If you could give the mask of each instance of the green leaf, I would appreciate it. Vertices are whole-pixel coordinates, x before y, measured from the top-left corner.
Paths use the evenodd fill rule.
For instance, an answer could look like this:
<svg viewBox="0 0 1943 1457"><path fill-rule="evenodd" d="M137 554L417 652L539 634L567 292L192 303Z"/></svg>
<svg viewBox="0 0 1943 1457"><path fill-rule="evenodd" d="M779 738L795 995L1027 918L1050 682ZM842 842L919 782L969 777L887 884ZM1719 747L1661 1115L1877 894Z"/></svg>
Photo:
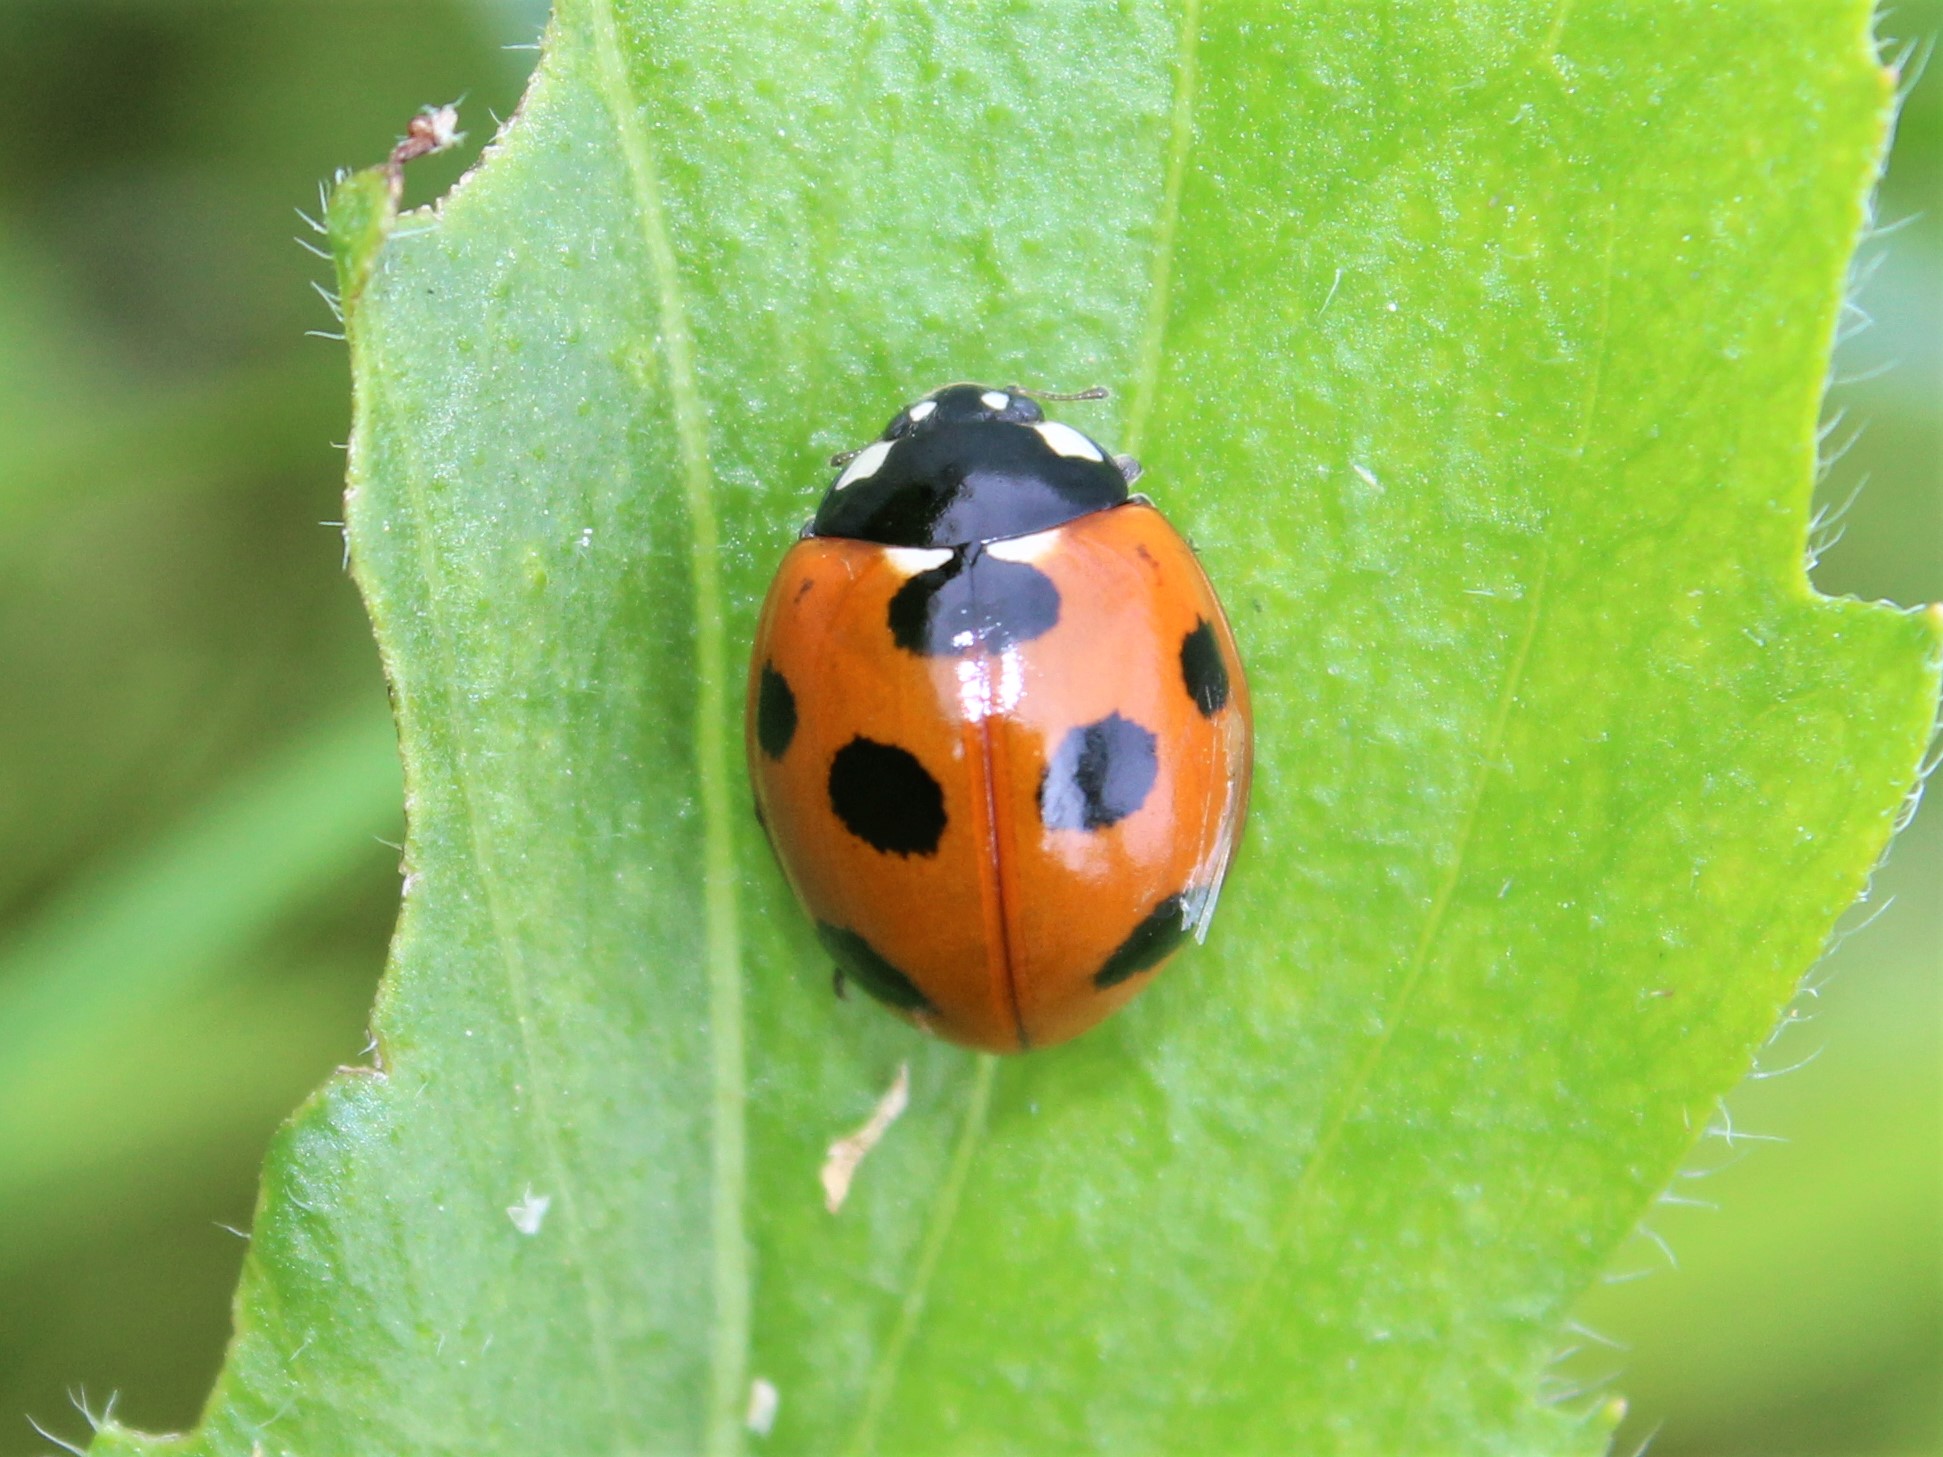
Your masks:
<svg viewBox="0 0 1943 1457"><path fill-rule="evenodd" d="M382 173L349 178L332 204L358 399L350 510L354 558L396 690L411 827L406 905L376 1018L383 1072L337 1079L295 1117L272 1153L226 1372L189 1452L558 1452L1597 1451L1615 1407L1535 1400L1563 1316L1711 1118L1887 839L1932 719L1939 621L1811 594L1802 566L1817 409L1847 262L1891 102L1861 3L1344 9L1335 4L779 7L564 0L530 97L481 169L437 210L391 219ZM748 814L738 735L743 656L765 581L826 480L821 457L867 439L905 399L950 378L1118 388L1115 404L1072 419L1145 459L1151 493L1193 537L1232 611L1257 698L1260 765L1251 826L1211 941L1113 1022L1071 1046L996 1063L932 1043L859 1001L843 1003ZM913 1099L833 1218L816 1181L827 1142L857 1125L906 1060ZM767 1437L741 1430L753 1379L781 1398ZM114 1429L99 1450L176 1450Z"/></svg>

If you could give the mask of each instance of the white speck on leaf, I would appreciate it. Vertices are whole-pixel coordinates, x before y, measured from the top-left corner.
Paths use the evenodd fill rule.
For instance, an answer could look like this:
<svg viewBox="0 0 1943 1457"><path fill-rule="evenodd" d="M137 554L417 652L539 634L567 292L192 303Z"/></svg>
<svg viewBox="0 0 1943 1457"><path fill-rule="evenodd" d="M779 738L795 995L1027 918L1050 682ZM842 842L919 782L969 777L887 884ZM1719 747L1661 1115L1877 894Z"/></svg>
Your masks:
<svg viewBox="0 0 1943 1457"><path fill-rule="evenodd" d="M834 1215L840 1210L847 1197L851 1183L860 1164L907 1108L909 1099L909 1080L908 1063L903 1063L889 1088L880 1099L866 1123L854 1133L831 1144L820 1174L827 1210Z"/></svg>
<svg viewBox="0 0 1943 1457"><path fill-rule="evenodd" d="M517 1231L523 1235L534 1236L539 1233L551 1203L550 1195L536 1195L528 1185L519 1202L506 1208L505 1212Z"/></svg>
<svg viewBox="0 0 1943 1457"><path fill-rule="evenodd" d="M779 1407L779 1393L774 1384L759 1376L752 1381L745 1416L745 1424L748 1430L758 1436L767 1436L772 1429Z"/></svg>

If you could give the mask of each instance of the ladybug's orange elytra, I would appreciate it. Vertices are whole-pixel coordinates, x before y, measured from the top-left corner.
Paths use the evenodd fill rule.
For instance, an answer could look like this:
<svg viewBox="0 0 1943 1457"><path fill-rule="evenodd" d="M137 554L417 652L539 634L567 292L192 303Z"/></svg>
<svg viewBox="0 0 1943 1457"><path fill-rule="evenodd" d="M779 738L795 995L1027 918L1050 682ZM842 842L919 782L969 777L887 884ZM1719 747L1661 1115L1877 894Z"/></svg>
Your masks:
<svg viewBox="0 0 1943 1457"><path fill-rule="evenodd" d="M1138 993L1189 935L1203 934L1245 814L1252 746L1247 686L1224 612L1191 549L1155 508L1126 489L1136 467L1043 413L1024 393L958 384L901 410L879 441L850 457L806 535L783 559L762 612L749 673L747 745L758 810L784 870L839 971L924 1029L993 1052L1049 1046L1082 1033Z"/></svg>

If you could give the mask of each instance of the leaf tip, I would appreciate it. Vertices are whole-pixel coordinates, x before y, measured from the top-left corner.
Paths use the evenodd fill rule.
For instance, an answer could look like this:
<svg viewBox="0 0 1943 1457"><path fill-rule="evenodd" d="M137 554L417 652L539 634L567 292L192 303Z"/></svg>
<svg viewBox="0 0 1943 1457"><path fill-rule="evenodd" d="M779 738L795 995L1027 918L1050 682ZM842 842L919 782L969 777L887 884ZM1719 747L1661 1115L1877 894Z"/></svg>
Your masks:
<svg viewBox="0 0 1943 1457"><path fill-rule="evenodd" d="M447 151L466 139L458 128L459 114L456 104L425 107L410 120L405 133L380 166L339 173L330 191L323 226L338 276L341 300L347 305L358 296L369 277L379 250L391 232L402 196L404 166L417 159Z"/></svg>

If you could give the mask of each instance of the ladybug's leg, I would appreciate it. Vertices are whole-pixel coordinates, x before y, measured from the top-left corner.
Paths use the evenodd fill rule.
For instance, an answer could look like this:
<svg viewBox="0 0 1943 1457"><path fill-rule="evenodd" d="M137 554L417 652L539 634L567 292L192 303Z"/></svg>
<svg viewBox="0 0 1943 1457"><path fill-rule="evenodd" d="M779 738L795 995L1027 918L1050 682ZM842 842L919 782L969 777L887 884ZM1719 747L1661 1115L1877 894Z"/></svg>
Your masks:
<svg viewBox="0 0 1943 1457"><path fill-rule="evenodd" d="M847 979L842 966L834 966L832 970L832 992L839 1001L847 1001Z"/></svg>
<svg viewBox="0 0 1943 1457"><path fill-rule="evenodd" d="M1132 485L1144 472L1144 468L1136 458L1127 454L1118 454L1113 457L1113 463L1122 475L1128 485Z"/></svg>

